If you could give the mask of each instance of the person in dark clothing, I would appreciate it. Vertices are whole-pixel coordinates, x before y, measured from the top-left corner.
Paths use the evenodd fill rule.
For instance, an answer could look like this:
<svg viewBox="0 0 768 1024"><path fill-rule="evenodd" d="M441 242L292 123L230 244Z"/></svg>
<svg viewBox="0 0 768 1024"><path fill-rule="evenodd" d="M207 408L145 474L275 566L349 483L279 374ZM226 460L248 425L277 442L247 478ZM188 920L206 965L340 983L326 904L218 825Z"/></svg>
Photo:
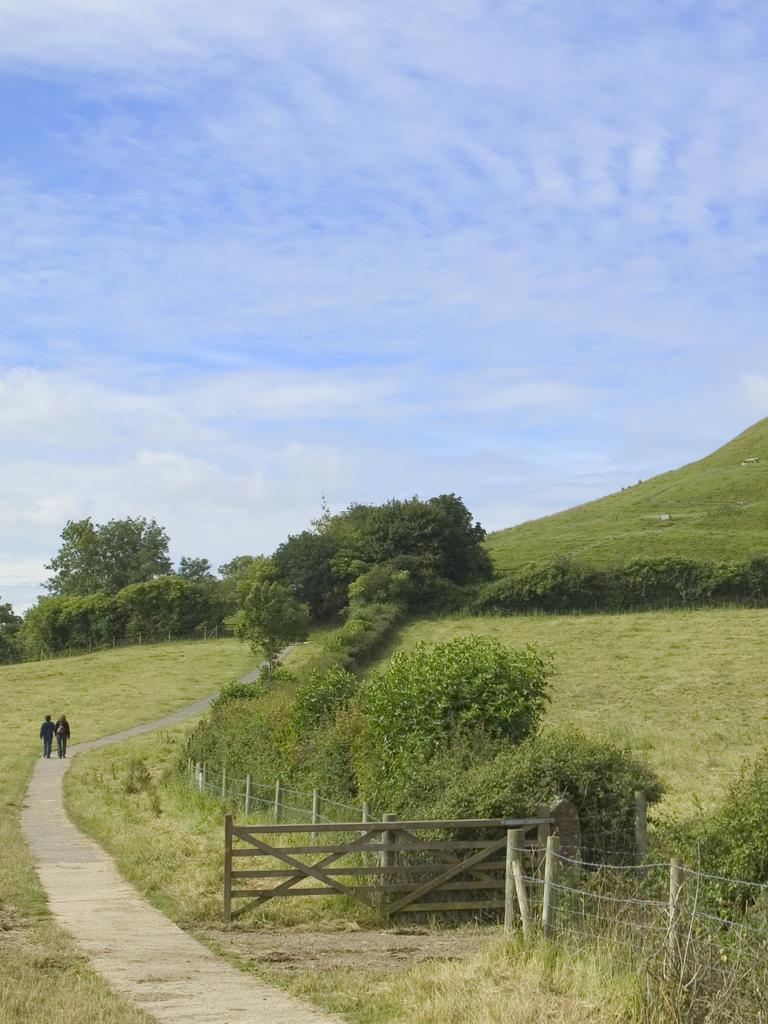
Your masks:
<svg viewBox="0 0 768 1024"><path fill-rule="evenodd" d="M50 758L51 754L52 742L55 731L55 727L51 720L51 715L45 715L45 721L41 724L39 736L43 741L43 757Z"/></svg>
<svg viewBox="0 0 768 1024"><path fill-rule="evenodd" d="M67 743L70 737L70 726L65 715L62 714L55 724L55 734L57 742L58 754L59 758L66 758L66 753Z"/></svg>

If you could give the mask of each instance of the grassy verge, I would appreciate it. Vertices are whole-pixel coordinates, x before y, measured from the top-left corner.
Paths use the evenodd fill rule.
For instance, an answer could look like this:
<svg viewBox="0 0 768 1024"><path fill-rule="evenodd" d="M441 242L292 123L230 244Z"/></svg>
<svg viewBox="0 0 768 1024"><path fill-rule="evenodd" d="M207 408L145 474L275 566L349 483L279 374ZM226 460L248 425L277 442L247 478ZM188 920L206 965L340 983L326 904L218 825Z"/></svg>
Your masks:
<svg viewBox="0 0 768 1024"><path fill-rule="evenodd" d="M761 638L768 628L768 609L714 609L613 615L447 617L421 620L404 627L392 644L407 649L424 640L429 645L470 633L494 636L516 647L532 641L554 651L557 673L553 683L553 699L545 722L555 725L572 723L591 733L607 734L647 755L670 785L665 806L686 813L714 802L737 773L742 760L768 744L768 717L765 706L765 659Z"/></svg>
<svg viewBox="0 0 768 1024"><path fill-rule="evenodd" d="M83 1024L148 1024L150 1018L115 995L90 968L64 932L50 920L19 825L19 811L29 775L39 753L38 729L44 714L66 712L73 726L73 742L90 739L160 717L216 689L252 668L253 656L238 642L227 640L126 649L94 655L0 668L0 684L4 696L3 742L0 748L0 1007L1 1024L31 1024L60 1016L65 1005L67 1016Z"/></svg>
<svg viewBox="0 0 768 1024"><path fill-rule="evenodd" d="M587 951L556 951L544 944L525 951L518 943L503 941L497 928L486 928L487 939L478 954L459 960L432 960L389 969L363 962L356 968L296 969L281 973L239 956L240 943L231 941L251 930L296 928L312 942L312 931L332 927L342 919L349 928L387 927L377 914L342 898L279 900L225 928L221 923L223 807L217 800L194 793L183 778L169 770L177 759L186 730L183 726L157 734L149 734L77 757L66 779L66 807L75 820L111 853L123 874L166 914L204 940L232 962L358 1024L439 1024L506 1024L540 1019L565 1024L613 1024L639 1020L637 978ZM149 767L149 776L135 767L139 760Z"/></svg>

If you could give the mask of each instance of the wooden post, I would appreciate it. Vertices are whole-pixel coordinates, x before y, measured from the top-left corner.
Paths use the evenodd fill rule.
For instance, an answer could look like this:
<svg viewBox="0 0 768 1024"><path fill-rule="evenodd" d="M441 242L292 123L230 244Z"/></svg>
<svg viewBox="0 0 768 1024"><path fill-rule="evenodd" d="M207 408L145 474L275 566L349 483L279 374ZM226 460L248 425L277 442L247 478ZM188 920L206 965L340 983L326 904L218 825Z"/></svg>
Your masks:
<svg viewBox="0 0 768 1024"><path fill-rule="evenodd" d="M227 774L227 769L225 764L222 769L221 795L222 801L226 796Z"/></svg>
<svg viewBox="0 0 768 1024"><path fill-rule="evenodd" d="M206 787L206 763L202 761L201 770L201 792L204 792Z"/></svg>
<svg viewBox="0 0 768 1024"><path fill-rule="evenodd" d="M510 830L512 837L512 848L511 861L515 887L522 924L523 936L526 941L530 938L530 913L522 863L522 859L524 832L521 828Z"/></svg>
<svg viewBox="0 0 768 1024"><path fill-rule="evenodd" d="M318 789L313 789L312 794L312 803L311 820L313 825L318 823L319 818L319 809L320 795ZM312 842L318 842L318 832L312 832Z"/></svg>
<svg viewBox="0 0 768 1024"><path fill-rule="evenodd" d="M670 960L673 964L677 958L678 946L679 898L684 878L682 859L678 858L672 858L670 865L669 899L668 918L667 951Z"/></svg>
<svg viewBox="0 0 768 1024"><path fill-rule="evenodd" d="M245 800L245 813L248 814L250 810L251 786L251 775L247 773L246 777Z"/></svg>
<svg viewBox="0 0 768 1024"><path fill-rule="evenodd" d="M362 805L362 822L367 824L370 820L370 807L368 802L364 801Z"/></svg>
<svg viewBox="0 0 768 1024"><path fill-rule="evenodd" d="M282 791L282 780L278 777L276 780L275 787L274 806L273 817L276 822L280 820Z"/></svg>
<svg viewBox="0 0 768 1024"><path fill-rule="evenodd" d="M223 917L225 923L231 922L231 884L232 880L231 876L232 868L232 826L233 824L232 815L228 814L225 817L225 839L224 862L224 884Z"/></svg>
<svg viewBox="0 0 768 1024"><path fill-rule="evenodd" d="M513 830L507 830L505 882L504 932L507 933L511 932L514 922L514 908L515 890L513 869L512 865L514 852L514 839Z"/></svg>
<svg viewBox="0 0 768 1024"><path fill-rule="evenodd" d="M636 854L637 863L642 864L645 860L647 856L648 846L647 823L647 802L645 793L642 791L635 791L634 797L635 805L635 817L634 826L635 832Z"/></svg>
<svg viewBox="0 0 768 1024"><path fill-rule="evenodd" d="M558 836L549 836L547 840L546 849L544 883L542 914L543 930L545 937L551 937L554 930L557 891L555 887L557 882L559 863L557 856L560 844Z"/></svg>
<svg viewBox="0 0 768 1024"><path fill-rule="evenodd" d="M391 868L395 862L395 855L393 850L383 849L380 853L379 859L381 868ZM394 844L395 833L388 830L382 832L382 837L381 841L383 846ZM387 813L383 815L382 820L385 822L396 820L396 815ZM384 881L385 876L382 876L382 881Z"/></svg>

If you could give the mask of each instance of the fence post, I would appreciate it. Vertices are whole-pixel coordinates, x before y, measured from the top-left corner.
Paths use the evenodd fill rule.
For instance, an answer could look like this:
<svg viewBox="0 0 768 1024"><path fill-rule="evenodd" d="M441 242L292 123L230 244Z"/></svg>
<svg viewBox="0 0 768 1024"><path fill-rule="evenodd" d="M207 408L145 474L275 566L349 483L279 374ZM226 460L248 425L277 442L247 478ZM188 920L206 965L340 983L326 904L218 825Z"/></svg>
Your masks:
<svg viewBox="0 0 768 1024"><path fill-rule="evenodd" d="M553 934L556 906L556 888L559 864L557 857L560 844L559 837L550 835L547 839L546 847L542 918L543 930L545 937L549 937Z"/></svg>
<svg viewBox="0 0 768 1024"><path fill-rule="evenodd" d="M380 853L380 866L383 868L391 868L395 862L395 855L393 850L389 849L382 849ZM387 830L382 832L382 846L387 846L393 844L395 835L392 831ZM396 820L396 815L389 813L382 816L383 823Z"/></svg>
<svg viewBox="0 0 768 1024"><path fill-rule="evenodd" d="M201 772L201 791L204 792L206 787L206 763L202 761Z"/></svg>
<svg viewBox="0 0 768 1024"><path fill-rule="evenodd" d="M222 800L224 800L226 796L227 776L227 769L225 764L222 768L221 793Z"/></svg>
<svg viewBox="0 0 768 1024"><path fill-rule="evenodd" d="M513 830L507 830L506 861L505 876L504 919L504 929L505 933L511 932L514 921L514 901L515 895L514 878L512 865L514 852L514 839Z"/></svg>
<svg viewBox="0 0 768 1024"><path fill-rule="evenodd" d="M512 837L511 863L522 926L524 940L528 940L530 936L530 917L529 906L522 864L522 859L524 832L522 829L513 829L508 831Z"/></svg>
<svg viewBox="0 0 768 1024"><path fill-rule="evenodd" d="M231 922L231 892L232 850L232 815L228 813L225 817L225 839L224 862L224 884L223 917L225 923Z"/></svg>
<svg viewBox="0 0 768 1024"><path fill-rule="evenodd" d="M667 950L670 961L674 964L678 948L679 900L680 893L683 883L683 861L679 858L672 858L670 865L669 898L668 917Z"/></svg>
<svg viewBox="0 0 768 1024"><path fill-rule="evenodd" d="M311 821L313 825L317 824L319 817L319 805L320 797L319 790L315 788L312 792L312 802ZM312 832L312 842L318 842L318 832Z"/></svg>
<svg viewBox="0 0 768 1024"><path fill-rule="evenodd" d="M247 773L246 777L245 800L245 813L248 814L250 810L251 786L251 775Z"/></svg>
<svg viewBox="0 0 768 1024"><path fill-rule="evenodd" d="M281 810L280 812L282 797L282 781L280 777L277 777L275 784L274 807L273 815L275 822L279 821Z"/></svg>
<svg viewBox="0 0 768 1024"><path fill-rule="evenodd" d="M362 805L362 822L367 824L370 820L370 807L368 801L364 801Z"/></svg>
<svg viewBox="0 0 768 1024"><path fill-rule="evenodd" d="M644 791L635 791L634 797L635 805L635 819L634 823L637 864L643 863L647 856L648 846L647 823L647 803L646 796Z"/></svg>

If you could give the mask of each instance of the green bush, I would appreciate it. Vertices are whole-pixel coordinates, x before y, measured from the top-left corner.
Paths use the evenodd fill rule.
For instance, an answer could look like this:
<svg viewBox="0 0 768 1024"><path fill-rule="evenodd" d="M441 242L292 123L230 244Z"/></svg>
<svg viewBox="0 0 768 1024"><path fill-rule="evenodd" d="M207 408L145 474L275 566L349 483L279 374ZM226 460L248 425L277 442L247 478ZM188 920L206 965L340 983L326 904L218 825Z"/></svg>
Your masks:
<svg viewBox="0 0 768 1024"><path fill-rule="evenodd" d="M347 620L344 624L328 636L323 646L324 653L332 658L335 665L347 669L357 668L372 656L403 618L403 610L401 606L393 603L375 603L371 604L356 605L350 608Z"/></svg>
<svg viewBox="0 0 768 1024"><path fill-rule="evenodd" d="M687 863L709 873L722 877L722 881L714 881L708 887L722 907L743 907L757 896L758 892L748 886L735 884L727 879L737 879L755 883L768 884L768 756L768 749L764 749L759 755L745 763L738 778L728 789L720 805L710 813L678 826L668 824L665 830L665 842L672 852L684 857Z"/></svg>
<svg viewBox="0 0 768 1024"><path fill-rule="evenodd" d="M347 706L359 687L359 680L352 673L340 668L332 668L323 673L311 672L296 690L293 706L293 714L298 732L305 733L328 724L339 710Z"/></svg>
<svg viewBox="0 0 768 1024"><path fill-rule="evenodd" d="M588 862L630 862L634 857L634 792L643 789L650 805L660 799L664 788L656 772L636 755L606 739L588 737L576 729L561 729L530 737L518 746L506 744L487 759L446 775L444 794L435 808L437 816L453 818L527 817L542 803L550 804L562 797L572 801L578 810L582 829L582 856Z"/></svg>
<svg viewBox="0 0 768 1024"><path fill-rule="evenodd" d="M455 639L428 650L422 643L410 652L395 652L386 671L365 681L359 696L364 728L357 765L359 785L380 805L385 802L391 811L405 798L420 767L428 763L443 745L467 739L477 732L496 740L521 741L537 728L547 702L548 679L551 672L551 659L532 646L514 650L493 639L475 636Z"/></svg>
<svg viewBox="0 0 768 1024"><path fill-rule="evenodd" d="M211 703L211 707L217 707L233 701L246 700L252 700L261 696L264 691L264 682L260 679L255 682L248 682L236 681L222 688L221 690Z"/></svg>

